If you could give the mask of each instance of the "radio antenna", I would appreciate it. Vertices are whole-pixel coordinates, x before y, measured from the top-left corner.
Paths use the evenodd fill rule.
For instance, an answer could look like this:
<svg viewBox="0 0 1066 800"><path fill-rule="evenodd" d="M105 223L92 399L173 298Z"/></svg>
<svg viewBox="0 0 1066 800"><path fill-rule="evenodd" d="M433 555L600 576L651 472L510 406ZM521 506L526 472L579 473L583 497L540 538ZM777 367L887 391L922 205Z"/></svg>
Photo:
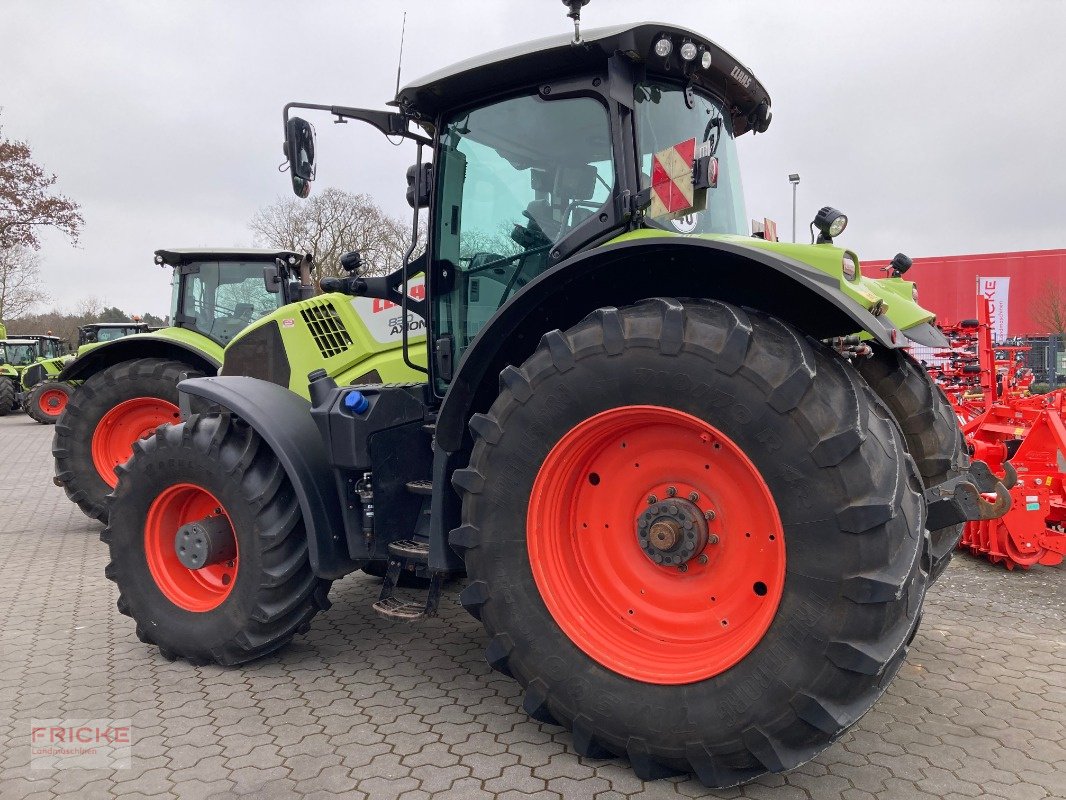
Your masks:
<svg viewBox="0 0 1066 800"><path fill-rule="evenodd" d="M403 17L397 70L396 87L395 96L399 96L402 62L403 46L405 34L406 16L406 11L403 11Z"/></svg>

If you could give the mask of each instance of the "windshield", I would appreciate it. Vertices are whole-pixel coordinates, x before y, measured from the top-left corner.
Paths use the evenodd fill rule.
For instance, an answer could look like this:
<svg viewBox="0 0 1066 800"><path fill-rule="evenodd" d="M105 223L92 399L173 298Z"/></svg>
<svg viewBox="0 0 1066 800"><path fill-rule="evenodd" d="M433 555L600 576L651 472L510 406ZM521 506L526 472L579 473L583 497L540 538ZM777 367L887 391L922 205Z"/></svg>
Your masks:
<svg viewBox="0 0 1066 800"><path fill-rule="evenodd" d="M37 357L37 349L36 345L31 343L17 344L7 343L5 346L6 357L7 363L17 366L25 366L34 362Z"/></svg>
<svg viewBox="0 0 1066 800"><path fill-rule="evenodd" d="M96 333L96 341L103 342L119 339L136 332L137 328L116 327L100 328Z"/></svg>
<svg viewBox="0 0 1066 800"><path fill-rule="evenodd" d="M450 263L447 282L438 283L435 290L434 339L450 335L454 362L493 314L513 294L548 267L551 247L598 211L611 196L615 185L608 115L603 103L587 97L546 101L534 96L521 96L457 115L447 122L442 132L437 178L436 259Z"/></svg>
<svg viewBox="0 0 1066 800"><path fill-rule="evenodd" d="M199 262L197 271L184 275L181 312L185 316L180 326L194 329L224 345L249 324L277 309L284 301L282 293L269 293L265 287L263 261L228 262Z"/></svg>
<svg viewBox="0 0 1066 800"><path fill-rule="evenodd" d="M645 218L654 226L685 233L747 234L746 216L739 171L739 166L730 118L718 100L698 93L692 94L692 107L687 106L684 88L664 83L646 82L635 86L638 130L638 144L641 154L641 189L649 188L653 154L695 138L697 147L706 141L711 154L718 159L719 173L717 188L707 189L707 209L676 217Z"/></svg>

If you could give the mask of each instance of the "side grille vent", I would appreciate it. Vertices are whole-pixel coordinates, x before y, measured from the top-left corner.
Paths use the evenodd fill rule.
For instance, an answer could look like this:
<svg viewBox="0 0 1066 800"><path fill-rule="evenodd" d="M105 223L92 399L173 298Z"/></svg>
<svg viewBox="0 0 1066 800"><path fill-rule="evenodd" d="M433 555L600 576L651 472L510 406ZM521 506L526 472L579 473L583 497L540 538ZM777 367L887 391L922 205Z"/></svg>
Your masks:
<svg viewBox="0 0 1066 800"><path fill-rule="evenodd" d="M323 357L328 358L341 354L352 346L353 340L345 329L340 317L332 303L328 301L318 301L301 310L301 315L312 335Z"/></svg>

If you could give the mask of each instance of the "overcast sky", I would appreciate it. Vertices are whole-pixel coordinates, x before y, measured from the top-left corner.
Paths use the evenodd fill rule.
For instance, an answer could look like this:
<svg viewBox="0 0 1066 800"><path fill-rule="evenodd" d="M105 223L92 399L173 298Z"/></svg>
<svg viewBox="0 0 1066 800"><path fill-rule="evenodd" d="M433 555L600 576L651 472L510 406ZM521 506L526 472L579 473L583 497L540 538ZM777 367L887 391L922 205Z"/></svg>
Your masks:
<svg viewBox="0 0 1066 800"><path fill-rule="evenodd" d="M169 302L168 273L152 265L152 252L159 247L251 245L248 222L258 208L290 193L287 176L279 173L282 105L291 100L381 108L393 95L402 9L408 10L403 70L407 80L482 51L569 30L560 0L352 0L328 2L253 2L0 0L0 103L5 136L29 140L37 160L59 176L59 188L82 204L87 226L77 249L50 234L41 253L46 287L59 305L70 306L89 295L131 311L165 313ZM787 173L800 172L798 212L801 241L816 209L828 203L848 213L851 226L840 240L869 261L903 251L916 256L1066 247L1066 3L1060 0L819 2L735 0L664 2L594 0L583 12L586 28L650 18L691 27L715 40L752 69L772 95L774 120L766 135L742 137L741 153L748 217L776 219L782 240L791 237L792 196ZM394 147L364 125L334 126L319 116L319 183L372 194L391 214L406 217L404 169L413 161L413 147Z"/></svg>

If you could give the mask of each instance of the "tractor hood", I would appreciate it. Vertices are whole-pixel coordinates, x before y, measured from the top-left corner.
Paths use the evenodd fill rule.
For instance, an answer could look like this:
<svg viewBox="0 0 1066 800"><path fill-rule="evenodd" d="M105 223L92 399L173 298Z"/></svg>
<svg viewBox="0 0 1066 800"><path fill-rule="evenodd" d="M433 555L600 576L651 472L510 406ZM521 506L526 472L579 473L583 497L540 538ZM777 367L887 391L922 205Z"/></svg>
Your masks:
<svg viewBox="0 0 1066 800"><path fill-rule="evenodd" d="M662 23L647 22L594 29L583 32L581 45L573 45L571 34L554 36L515 45L456 63L408 84L399 91L395 102L407 113L430 121L441 112L541 83L592 71L606 71L610 57L619 52L646 70L648 75L674 79L685 78L694 84L726 99L731 108L734 134L740 135L750 130L764 131L769 122L770 99L766 90L749 69L724 49L700 34L678 26ZM694 45L694 57L686 61L680 53L687 43ZM656 53L656 44L665 38L669 43L665 56Z"/></svg>

